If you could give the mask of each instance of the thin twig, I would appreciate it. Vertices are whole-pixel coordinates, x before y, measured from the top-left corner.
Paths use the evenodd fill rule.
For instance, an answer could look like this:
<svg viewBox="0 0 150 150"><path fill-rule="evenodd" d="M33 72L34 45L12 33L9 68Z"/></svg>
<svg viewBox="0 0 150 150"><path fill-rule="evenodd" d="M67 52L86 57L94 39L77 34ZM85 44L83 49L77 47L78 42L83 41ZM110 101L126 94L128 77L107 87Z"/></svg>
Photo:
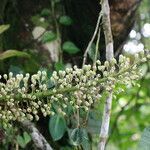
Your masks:
<svg viewBox="0 0 150 150"><path fill-rule="evenodd" d="M15 150L19 150L19 146L18 143L16 143L15 148Z"/></svg>
<svg viewBox="0 0 150 150"><path fill-rule="evenodd" d="M62 54L61 43L61 36L59 27L56 16L55 11L55 2L50 0L51 4L52 15L54 23L54 24L56 31L57 35L57 39L59 46L58 50L59 48L59 61L62 62L63 52Z"/></svg>
<svg viewBox="0 0 150 150"><path fill-rule="evenodd" d="M81 110L77 109L77 128L81 127L80 126L80 111Z"/></svg>
<svg viewBox="0 0 150 150"><path fill-rule="evenodd" d="M99 47L100 37L101 28L99 26L99 29L97 39L95 51L95 56L93 65L96 65L96 59L97 61Z"/></svg>
<svg viewBox="0 0 150 150"><path fill-rule="evenodd" d="M92 44L96 36L100 25L100 21L102 16L102 14L100 11L99 15L96 26L94 33L89 43L88 44L88 45L84 53L83 59L83 63L82 66L84 66L86 62L88 52L91 47Z"/></svg>

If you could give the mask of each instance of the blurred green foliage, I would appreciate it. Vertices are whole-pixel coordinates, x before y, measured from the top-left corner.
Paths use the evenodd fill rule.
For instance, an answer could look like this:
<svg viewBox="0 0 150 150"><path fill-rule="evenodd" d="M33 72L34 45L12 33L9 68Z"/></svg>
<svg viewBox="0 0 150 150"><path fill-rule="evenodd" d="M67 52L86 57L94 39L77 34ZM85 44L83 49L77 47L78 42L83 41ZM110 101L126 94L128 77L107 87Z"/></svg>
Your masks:
<svg viewBox="0 0 150 150"><path fill-rule="evenodd" d="M29 20L31 21L33 28L37 26L43 27L46 31L41 37L41 41L37 44L34 39L28 41L28 43L22 44L26 47L21 50L23 51L13 50L7 51L7 46L9 48L8 39L14 39L10 37L6 40L4 35L2 42L0 39L0 50L3 51L0 55L0 72L3 73L13 72L15 75L19 73L24 73L28 72L33 74L38 70L47 68L47 71L51 77L51 72L54 70L58 71L63 70L66 66L62 59L57 62L53 62L49 61L49 53L44 54L44 50L40 46L39 50L35 50L39 43L42 42L43 44L55 42L57 38L62 38L60 34L62 30L62 25L67 27L73 25L73 20L68 16L59 12L62 8L59 1L53 0L48 8L44 8L40 11L32 15ZM139 144L142 145L142 141L147 141L142 139L140 143L141 134L145 139L145 136L149 138L149 132L147 136L145 133L150 131L144 130L145 128L150 126L150 64L149 62L142 65L141 68L145 74L143 78L139 81L140 87L126 87L123 93L118 95L114 98L113 102L112 117L110 128L110 136L108 139L107 150L136 150ZM50 139L52 138L55 143L59 147L63 150L69 150L73 149L71 145L76 145L81 144L84 150L92 149L91 148L96 149L95 146L97 142L101 120L103 103L103 99L105 99L105 93L101 103L94 107L95 108L89 114L87 130L83 128L77 128L73 130L71 128L75 123L73 125L69 123L77 120L73 118L65 119L61 116L56 115L50 118L48 124L46 131L49 129L49 134L47 138ZM13 148L15 143L19 144L21 148L29 149L26 145L30 144L30 136L26 132L18 131L14 128L14 130L6 129L6 136L2 143L0 141L0 149L8 149L9 145L12 145ZM139 10L139 16L145 14L144 19L141 19L136 22L135 27L136 30L141 33L141 28L150 18L150 0L144 0ZM69 41L62 41L59 46L61 47L64 53L71 55L77 54L81 51L74 42ZM146 48L150 49L150 42L149 38L146 38L141 34L142 38L140 40L145 46ZM89 52L89 55L92 60L94 59L94 52L95 46L94 44ZM2 33L9 28L8 24L7 26L0 26L0 34ZM8 33L15 32L17 26L13 29L14 23L12 27L10 24L11 31L6 34L8 37ZM74 112L68 107L68 116ZM60 142L66 139L66 144ZM53 86L51 82L49 87ZM21 45L20 43L14 45ZM93 140L90 140L92 136ZM142 134L143 130L145 132Z"/></svg>

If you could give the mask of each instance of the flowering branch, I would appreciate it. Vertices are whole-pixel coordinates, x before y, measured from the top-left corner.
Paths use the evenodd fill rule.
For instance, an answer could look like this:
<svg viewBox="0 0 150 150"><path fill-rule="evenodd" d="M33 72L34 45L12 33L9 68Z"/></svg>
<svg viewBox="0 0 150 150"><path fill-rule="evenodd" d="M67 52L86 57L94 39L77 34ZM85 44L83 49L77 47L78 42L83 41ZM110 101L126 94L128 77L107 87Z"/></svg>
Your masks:
<svg viewBox="0 0 150 150"><path fill-rule="evenodd" d="M39 116L38 115L40 111L45 116L50 115L54 115L55 113L59 113L66 116L66 108L69 104L75 111L79 109L83 109L84 111L88 111L93 103L100 99L101 95L99 93L102 88L109 91L114 87L116 83L120 82L124 84L128 84L132 81L139 78L141 76L140 71L137 67L137 64L142 61L146 61L146 58L139 58L137 57L132 65L131 64L130 59L120 55L119 59L119 63L114 59L110 62L107 61L102 65L100 61L96 61L96 66L86 65L81 69L80 69L75 66L72 68L68 68L64 71L60 71L58 72L54 71L50 79L45 71L39 71L38 73L31 76L29 74L23 75L24 74L19 74L15 76L10 71L9 75L4 74L2 77L0 74L0 80L1 78L5 79L5 83L0 81L0 118L2 121L5 128L11 120L15 121L16 120L20 122L27 119L31 121L32 119L38 120ZM58 106L57 110L52 110L53 102ZM49 83L53 84L53 88L49 88Z"/></svg>

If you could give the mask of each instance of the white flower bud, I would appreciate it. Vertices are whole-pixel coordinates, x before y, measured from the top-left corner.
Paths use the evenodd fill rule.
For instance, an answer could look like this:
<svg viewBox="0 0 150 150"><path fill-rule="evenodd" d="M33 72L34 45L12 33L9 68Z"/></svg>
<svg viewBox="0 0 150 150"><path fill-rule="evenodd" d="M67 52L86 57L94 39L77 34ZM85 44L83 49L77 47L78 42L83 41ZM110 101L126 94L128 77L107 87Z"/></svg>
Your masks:
<svg viewBox="0 0 150 150"><path fill-rule="evenodd" d="M119 57L119 63L122 63L124 61L124 57L125 56L121 55Z"/></svg>
<svg viewBox="0 0 150 150"><path fill-rule="evenodd" d="M105 61L104 65L105 67L109 67L109 62L107 61Z"/></svg>
<svg viewBox="0 0 150 150"><path fill-rule="evenodd" d="M7 74L4 74L3 76L6 81L7 79Z"/></svg>
<svg viewBox="0 0 150 150"><path fill-rule="evenodd" d="M9 78L12 78L13 77L13 73L11 72L9 72Z"/></svg>
<svg viewBox="0 0 150 150"><path fill-rule="evenodd" d="M98 70L100 71L104 71L105 70L105 66L98 66Z"/></svg>
<svg viewBox="0 0 150 150"><path fill-rule="evenodd" d="M36 73L40 76L43 74L41 73L43 72L39 71Z"/></svg>
<svg viewBox="0 0 150 150"><path fill-rule="evenodd" d="M45 76L47 76L47 72L46 71L42 71L42 75Z"/></svg>
<svg viewBox="0 0 150 150"><path fill-rule="evenodd" d="M98 60L95 62L99 65L101 65L101 64L100 60Z"/></svg>

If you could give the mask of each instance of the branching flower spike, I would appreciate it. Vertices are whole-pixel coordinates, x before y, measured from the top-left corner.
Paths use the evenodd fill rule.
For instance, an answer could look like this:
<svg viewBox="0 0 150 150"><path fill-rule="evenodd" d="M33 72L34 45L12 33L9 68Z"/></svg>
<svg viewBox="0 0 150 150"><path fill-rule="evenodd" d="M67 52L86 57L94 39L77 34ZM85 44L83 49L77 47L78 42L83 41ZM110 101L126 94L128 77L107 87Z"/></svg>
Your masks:
<svg viewBox="0 0 150 150"><path fill-rule="evenodd" d="M55 113L59 113L66 116L66 110L68 106L71 106L75 112L79 109L83 109L84 111L88 111L93 103L94 103L101 98L101 93L104 89L108 91L115 87L116 83L120 82L124 84L130 84L134 80L138 79L141 75L141 73L137 66L141 61L145 61L150 58L148 54L147 57L143 57L143 53L135 56L134 62L131 63L130 59L124 56L120 55L118 64L115 58L110 62L107 61L103 64L98 60L95 66L88 65L84 65L82 69L81 69L76 66L72 68L68 68L64 71L60 71L58 72L54 71L50 79L45 71L39 71L35 74L31 76L28 73L24 75L22 74L17 74L15 77L11 71L8 75L4 74L2 77L0 74L0 79L6 82L0 82L0 119L5 127L12 121L22 121L26 119L31 120L35 119L38 120L40 111L45 116L50 115L54 115ZM52 88L49 88L49 83L53 84ZM57 109L53 109L54 102Z"/></svg>

